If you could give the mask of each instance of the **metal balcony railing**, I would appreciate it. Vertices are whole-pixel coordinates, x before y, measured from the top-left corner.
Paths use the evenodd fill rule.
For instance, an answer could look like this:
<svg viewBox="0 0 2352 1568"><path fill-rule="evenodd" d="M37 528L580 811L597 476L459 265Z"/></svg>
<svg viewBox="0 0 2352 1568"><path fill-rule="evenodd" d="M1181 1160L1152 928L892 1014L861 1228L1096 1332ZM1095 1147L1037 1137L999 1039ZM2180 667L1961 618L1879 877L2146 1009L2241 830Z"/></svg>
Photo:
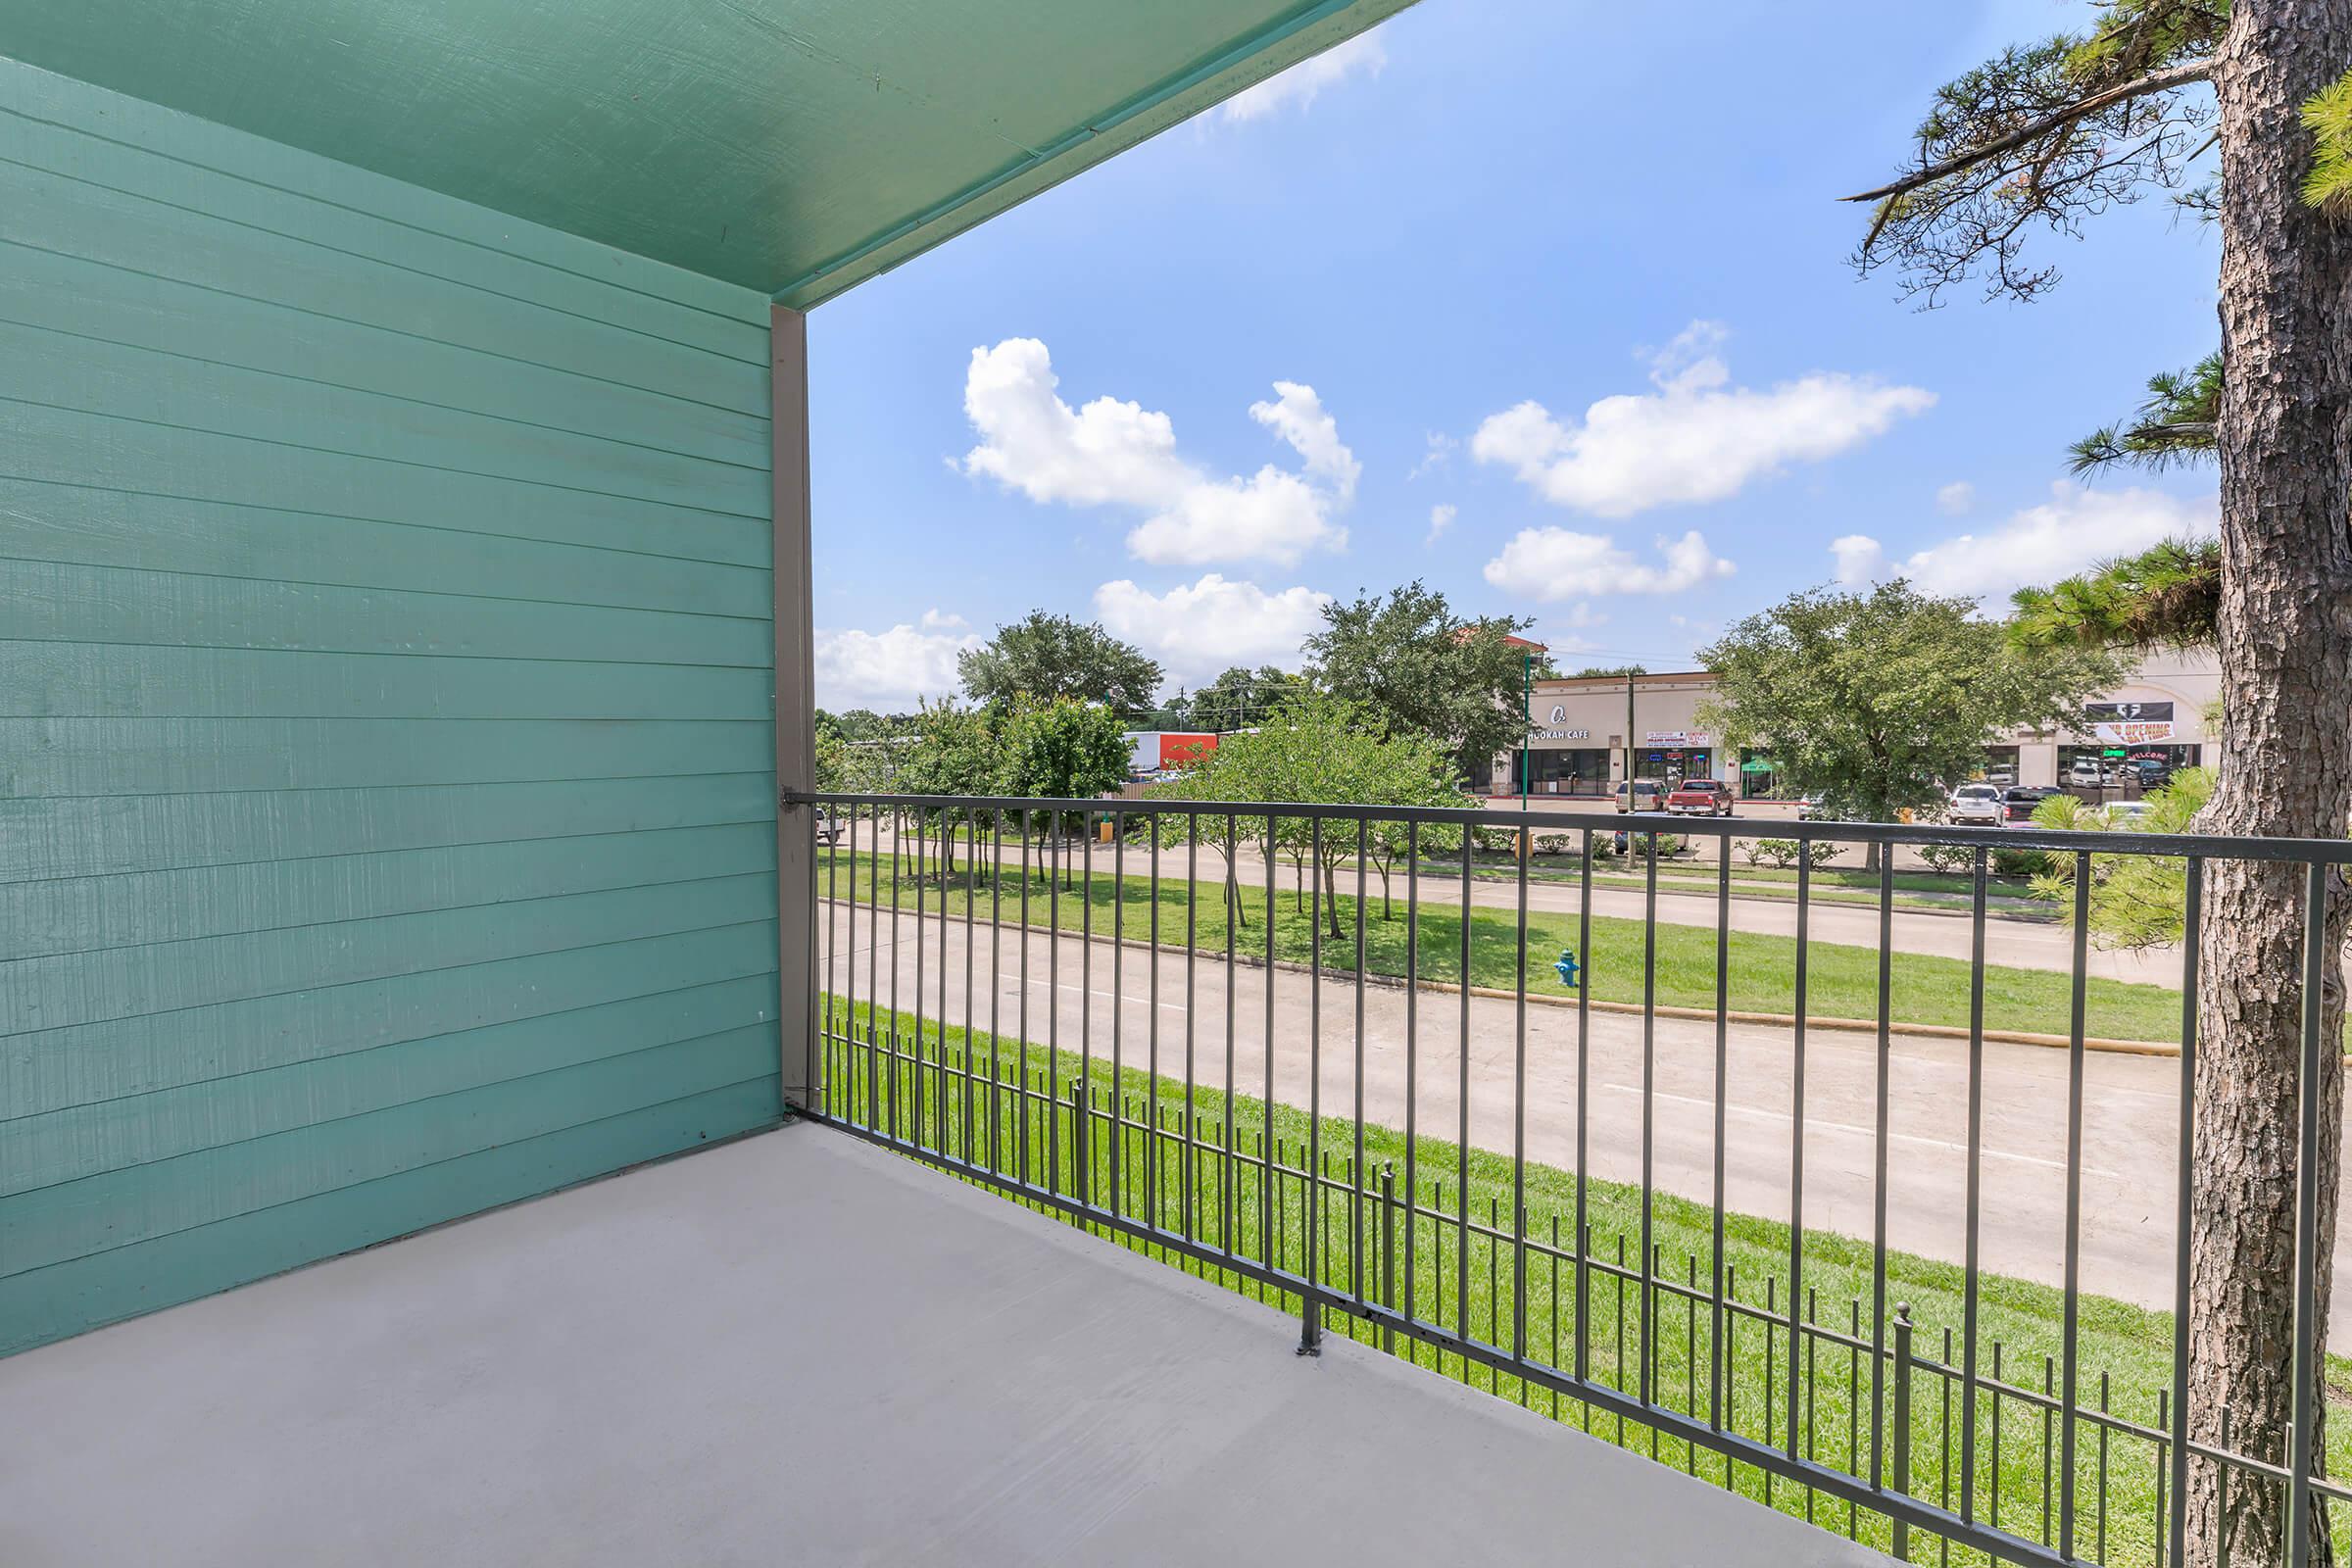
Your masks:
<svg viewBox="0 0 2352 1568"><path fill-rule="evenodd" d="M2328 897L2352 845L2304 841L1375 808L810 794L793 819L810 836L817 1117L1298 1315L1302 1354L1343 1332L1918 1562L2189 1563L2193 1487L2229 1517L2263 1510L2290 1564L2352 1547L2352 1492L2327 1478L2325 1397L2318 1212L2336 1162L2317 1155L2335 1056L2321 1028ZM2191 1382L2191 1158L2198 1133L2196 951L2210 867L2230 860L2301 877L2306 925L2287 953L2303 997L2296 1197L2290 1418L2255 1424L2225 1408L2200 1425ZM2173 1227L2146 1311L2084 1291L2085 1102L2093 1051L2092 898L2117 865L2154 860L2174 873L2181 926L2172 1188L2150 1203ZM1987 1013L1993 860L2035 852L2071 881L2040 1005L2063 1016L2064 1138L2039 1162L2064 1194L2056 1278L2038 1286L1983 1268L1987 1041L2030 1039ZM1960 1154L1957 1255L1923 1258L1889 1245L1893 1048L1917 1023L1895 1015L1914 959L1896 941L1897 846L1966 850L1966 1021L1932 1046L1966 1063L1965 1102L1932 1106ZM1807 1228L1807 1043L1830 1028L1875 1043L1870 1124L1835 1128L1868 1143L1869 1236ZM1809 1017L1809 984L1832 956L1810 930L1823 897L1815 847L1879 846L1879 868L1845 896L1876 915L1871 1014ZM1730 1072L1733 1036L1778 1056L1788 1136L1771 1216L1743 1214L1727 1194L1728 1118L1752 1114ZM1735 930L1735 846L1793 839L1793 942ZM1706 1179L1671 1192L1659 1166L1663 1100L1705 1111ZM1624 920L1595 911L1595 895L1641 899L1639 984L1617 1001L1593 997L1594 942L1630 954ZM1515 835L1531 823L1577 848L1558 875L1478 850L1480 834ZM1640 1053L1637 1105L1595 1103L1592 1066L1604 1035ZM1531 948L1531 884L1573 922L1572 967ZM1531 1090L1531 1011L1556 1036L1538 1053L1573 1053L1573 1091ZM1675 1051L1710 1070L1707 1095L1665 1096L1660 1067ZM1596 1166L1596 1133L1633 1134L1632 1167L1608 1178ZM1560 1129L1557 1160L1530 1156L1530 1108ZM1674 838L1715 849L1694 871L1667 858ZM1712 922L1689 921L1691 879L1712 893ZM1788 1002L1779 1016L1742 994L1758 985ZM1685 900L1681 923L1661 920L1660 897ZM1698 1007L1670 1002L1696 984L1713 992Z"/></svg>

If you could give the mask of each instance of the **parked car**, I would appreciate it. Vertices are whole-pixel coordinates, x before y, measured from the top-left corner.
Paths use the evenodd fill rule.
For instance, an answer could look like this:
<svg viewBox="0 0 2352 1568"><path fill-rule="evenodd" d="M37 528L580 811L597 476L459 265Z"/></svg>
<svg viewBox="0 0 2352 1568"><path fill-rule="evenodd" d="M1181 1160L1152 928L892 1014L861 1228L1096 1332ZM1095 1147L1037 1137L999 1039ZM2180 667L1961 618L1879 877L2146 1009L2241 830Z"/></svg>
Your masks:
<svg viewBox="0 0 2352 1568"><path fill-rule="evenodd" d="M1614 788L1615 809L1621 813L1631 811L1653 812L1661 809L1667 787L1661 781L1646 779L1633 780L1630 787L1632 804L1629 805L1629 785L1621 780Z"/></svg>
<svg viewBox="0 0 2352 1568"><path fill-rule="evenodd" d="M2156 789L2170 782L2174 769L2170 763L2160 759L2135 759L2132 764L2135 775L2132 780L2144 791Z"/></svg>
<svg viewBox="0 0 2352 1568"><path fill-rule="evenodd" d="M1708 778L1685 779L1665 798L1664 807L1667 811L1677 814L1729 817L1734 814L1735 797L1729 785L1722 781Z"/></svg>
<svg viewBox="0 0 2352 1568"><path fill-rule="evenodd" d="M1984 782L2001 787L2008 787L2017 783L2015 767L2004 764L1991 767L1987 770Z"/></svg>
<svg viewBox="0 0 2352 1568"><path fill-rule="evenodd" d="M1820 793L1813 793L1802 796L1799 801L1797 813L1799 820L1827 819L1826 797Z"/></svg>
<svg viewBox="0 0 2352 1568"><path fill-rule="evenodd" d="M2002 808L2005 823L2030 822L2035 809L2043 800L2065 792L2053 787L2043 786L2019 786L2003 791Z"/></svg>
<svg viewBox="0 0 2352 1568"><path fill-rule="evenodd" d="M2103 781L2103 771L2099 759L2079 756L2071 763L2067 778L2068 785L2080 787L2098 787Z"/></svg>
<svg viewBox="0 0 2352 1568"><path fill-rule="evenodd" d="M844 825L831 811L820 808L815 818L815 832L817 839L828 845L835 845L842 836Z"/></svg>
<svg viewBox="0 0 2352 1568"><path fill-rule="evenodd" d="M1947 818L1953 825L2001 826L2004 820L2002 789L1989 783L1971 783L1959 786L1952 794L1947 808Z"/></svg>

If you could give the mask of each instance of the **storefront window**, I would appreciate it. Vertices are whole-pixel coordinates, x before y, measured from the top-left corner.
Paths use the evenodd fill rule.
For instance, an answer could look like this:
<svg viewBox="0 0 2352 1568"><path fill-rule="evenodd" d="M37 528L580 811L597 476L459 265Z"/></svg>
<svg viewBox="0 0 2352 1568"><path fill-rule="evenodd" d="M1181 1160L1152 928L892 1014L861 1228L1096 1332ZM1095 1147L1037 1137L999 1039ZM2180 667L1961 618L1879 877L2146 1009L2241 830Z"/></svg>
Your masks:
<svg viewBox="0 0 2352 1568"><path fill-rule="evenodd" d="M2130 794L2162 785L2176 769L2198 765L2200 747L2180 744L2094 745L2063 745L2057 748L2057 783L2061 788L2097 789Z"/></svg>
<svg viewBox="0 0 2352 1568"><path fill-rule="evenodd" d="M1529 793L1537 795L1598 796L1607 794L1611 781L1611 754L1605 749L1568 748L1540 748L1517 755L1527 759ZM1520 780L1516 757L1508 787L1515 794Z"/></svg>
<svg viewBox="0 0 2352 1568"><path fill-rule="evenodd" d="M1709 748L1652 746L1636 752L1636 776L1676 784L1685 779L1713 777L1712 764L1714 754Z"/></svg>

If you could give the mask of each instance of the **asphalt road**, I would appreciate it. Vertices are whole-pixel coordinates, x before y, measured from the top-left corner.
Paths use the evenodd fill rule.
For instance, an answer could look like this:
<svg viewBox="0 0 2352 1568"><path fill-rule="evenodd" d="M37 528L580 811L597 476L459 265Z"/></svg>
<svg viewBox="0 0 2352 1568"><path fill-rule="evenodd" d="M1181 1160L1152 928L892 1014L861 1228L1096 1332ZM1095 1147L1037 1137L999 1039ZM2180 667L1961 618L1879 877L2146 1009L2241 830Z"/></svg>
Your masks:
<svg viewBox="0 0 2352 1568"><path fill-rule="evenodd" d="M2080 1281L2085 1291L2159 1308L2172 1304L2178 1060L2094 1053L2085 1054ZM1984 1048L1981 1256L1983 1269L2056 1285L2064 1280L2067 1052L1989 1043ZM1956 1263L1965 1257L1967 1045L1897 1034L1888 1053L1888 1245ZM1061 1048L1110 1055L1114 1035L1127 1065L1147 1066L1156 1019L1160 1071L1181 1079L1187 1002L1184 956L1160 955L1158 1001L1152 1000L1150 955L1108 943L1027 933L1028 1039L1047 1040L1050 1014ZM1873 1224L1877 1049L1870 1035L1812 1030L1805 1043L1803 1224L1867 1239ZM1795 1041L1786 1028L1734 1024L1727 1049L1725 1180L1730 1210L1788 1219ZM1712 1199L1714 1047L1712 1022L1656 1019L1651 1105L1655 1187L1704 1203ZM1351 1112L1358 1090L1352 985L1323 979L1318 1053L1311 975L1275 971L1272 1037L1275 1099L1303 1106L1315 1071L1327 1114ZM1592 1174L1611 1181L1639 1182L1643 1101L1642 1019L1598 1011L1591 1014L1589 1133ZM1244 1094L1264 1093L1267 971L1203 959L1196 967L1190 1009L1197 1082L1221 1087L1228 1048ZM1537 1162L1575 1168L1578 1021L1573 1007L1528 1006L1526 1153ZM1509 1002L1471 997L1467 1009L1470 1142L1506 1154L1512 1148L1516 1007ZM894 941L886 909L878 945L867 909L818 938L835 992L866 999L897 972L897 1006L917 1011L917 947L912 914L902 914ZM1450 1139L1460 1115L1464 1010L1460 996L1420 993L1411 1093L1418 1127ZM1365 987L1360 1093L1369 1123L1403 1127L1408 1074L1403 989ZM986 1029L993 992L1001 1033L1013 1035L1022 1000L1021 931L974 925L970 1019ZM965 927L932 919L921 939L922 1016L965 1022ZM2336 1293L2335 1331L2352 1323L2351 1293ZM1224 1023L1229 990L1237 1022L1229 1043Z"/></svg>
<svg viewBox="0 0 2352 1568"><path fill-rule="evenodd" d="M2072 972L2074 949L2070 930L2056 923L1993 916L1986 920L1986 959L1996 965ZM1889 918L1894 952L1966 959L1971 954L1972 923L1965 915L1897 910ZM1807 911L1810 941L1878 948L1879 911L1872 906L1814 901ZM2090 975L2180 987L2182 956L2177 948L2133 954L2091 948L2086 963ZM1794 938L1797 916L1795 901L1734 898L1729 904L1732 930ZM1718 908L1713 895L1659 892L1655 917L1665 923L1715 928ZM1527 895L1529 910L1574 915L1580 906L1578 885L1530 879ZM1594 888L1594 914L1642 920L1648 910L1644 890ZM1518 892L1514 882L1472 880L1473 906L1516 910ZM1459 906L1459 872L1447 876L1423 875L1419 894L1426 905ZM1264 860L1245 851L1238 857L1237 877L1244 886L1263 889L1266 871ZM1107 878L1114 868L1113 846L1093 845L1093 873ZM1130 845L1125 860L1128 876L1149 874L1149 850ZM1161 871L1164 878L1180 879L1186 866L1183 851L1162 851ZM1204 848L1199 858L1203 880L1222 878L1222 856ZM1287 899L1293 877L1287 861L1275 865L1277 893ZM856 848L862 854L877 849L871 826L860 824ZM1352 895L1356 879L1351 868L1342 873L1342 892ZM1379 876L1367 870L1364 884L1370 896L1379 897ZM1020 848L1008 840L1004 858L1017 865ZM879 836L880 853L889 854L895 836L886 830ZM1404 877L1393 872L1395 899L1403 901ZM1085 848L1073 840L1064 852L1078 858Z"/></svg>

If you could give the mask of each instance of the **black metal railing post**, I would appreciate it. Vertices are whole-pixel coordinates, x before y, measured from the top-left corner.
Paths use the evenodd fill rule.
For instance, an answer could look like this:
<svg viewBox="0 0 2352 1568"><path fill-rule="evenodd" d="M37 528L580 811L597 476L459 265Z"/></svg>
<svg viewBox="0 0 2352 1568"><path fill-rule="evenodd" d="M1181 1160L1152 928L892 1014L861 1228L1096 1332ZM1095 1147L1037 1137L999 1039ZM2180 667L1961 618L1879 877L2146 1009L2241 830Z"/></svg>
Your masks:
<svg viewBox="0 0 2352 1568"><path fill-rule="evenodd" d="M1913 1351L1913 1330L1908 1303L1896 1303L1893 1328L1891 1468L1891 1490L1906 1501L1910 1496L1911 1461L1911 1394ZM1893 1555L1898 1561L1909 1562L1909 1525L1904 1512L1895 1511L1893 1517Z"/></svg>
<svg viewBox="0 0 2352 1568"><path fill-rule="evenodd" d="M1396 1306L1395 1263L1396 1171L1393 1162L1383 1161L1380 1173L1380 1198L1381 1211L1380 1244L1381 1248L1380 1299L1384 1308L1394 1311ZM1383 1329L1383 1349L1393 1354L1395 1350L1395 1328L1390 1326Z"/></svg>

